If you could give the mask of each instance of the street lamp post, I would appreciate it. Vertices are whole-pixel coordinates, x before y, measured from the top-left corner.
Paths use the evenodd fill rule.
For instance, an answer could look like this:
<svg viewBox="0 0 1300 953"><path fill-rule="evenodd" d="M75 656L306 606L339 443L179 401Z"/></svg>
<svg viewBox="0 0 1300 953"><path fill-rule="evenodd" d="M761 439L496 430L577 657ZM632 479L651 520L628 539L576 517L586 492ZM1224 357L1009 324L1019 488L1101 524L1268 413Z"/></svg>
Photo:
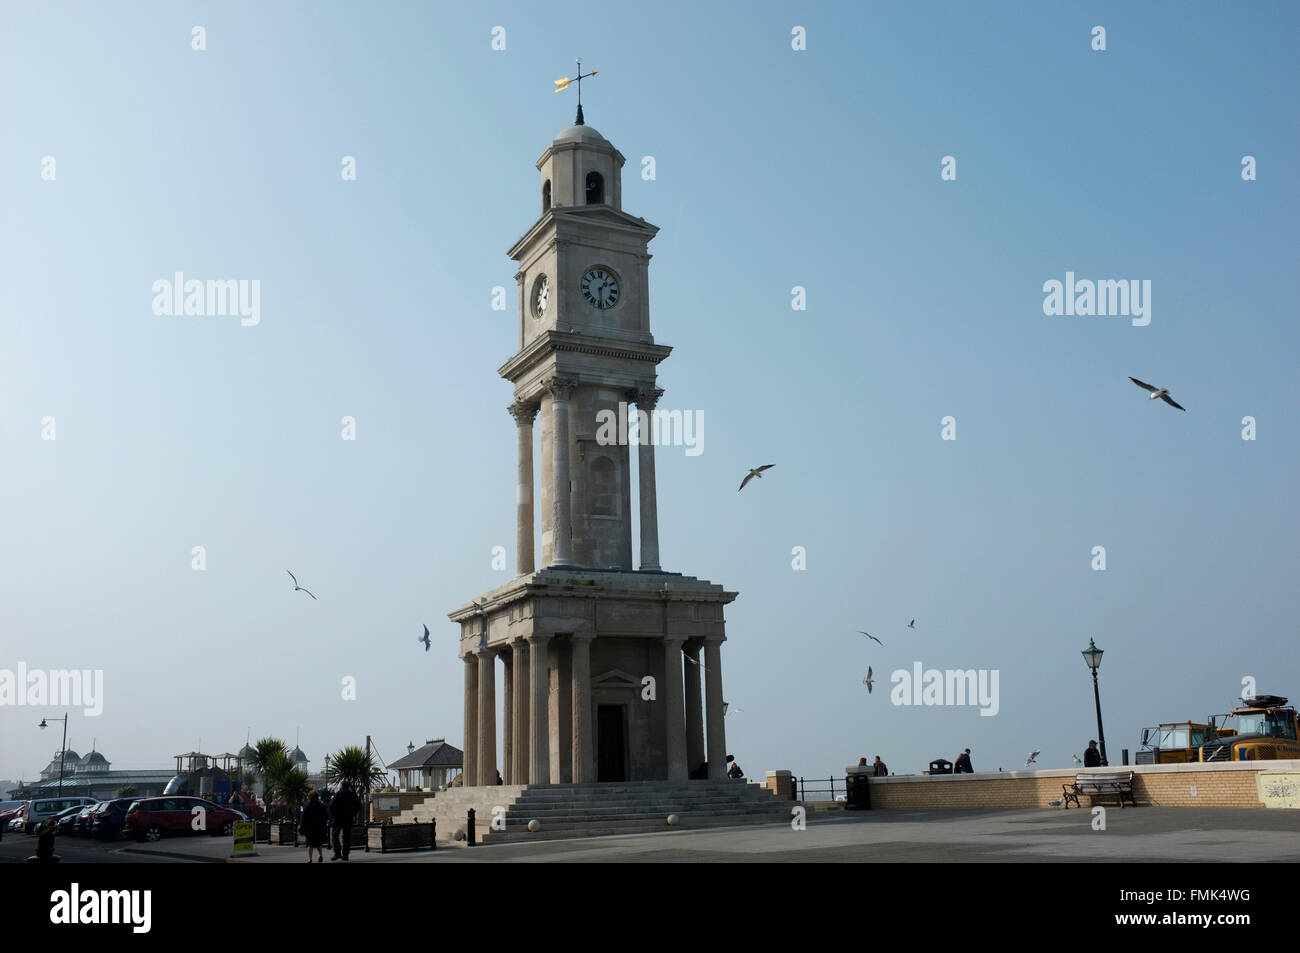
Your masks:
<svg viewBox="0 0 1300 953"><path fill-rule="evenodd" d="M1098 682L1098 671L1104 651L1095 646L1094 640L1090 638L1089 647L1081 652L1092 673L1098 731L1101 765L1108 766L1100 706Z"/></svg>
<svg viewBox="0 0 1300 953"><path fill-rule="evenodd" d="M53 719L63 721L63 738L60 753L60 766L58 790L58 794L61 796L64 774L66 750L66 733L67 727L68 715L65 711L65 716L61 719ZM39 726L37 726L43 729L48 727L46 719L43 718Z"/></svg>

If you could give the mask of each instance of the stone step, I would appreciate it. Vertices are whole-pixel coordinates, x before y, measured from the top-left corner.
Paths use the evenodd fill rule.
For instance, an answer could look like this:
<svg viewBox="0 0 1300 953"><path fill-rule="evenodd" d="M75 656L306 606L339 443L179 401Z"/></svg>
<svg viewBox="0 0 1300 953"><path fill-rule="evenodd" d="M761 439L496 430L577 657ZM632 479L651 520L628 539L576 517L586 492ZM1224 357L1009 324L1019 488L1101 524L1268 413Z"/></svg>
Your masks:
<svg viewBox="0 0 1300 953"><path fill-rule="evenodd" d="M683 818L677 826L671 828L662 820L655 822L628 822L617 828L593 832L589 827L553 828L543 828L535 833L525 830L490 831L480 836L480 841L484 846L579 838L591 836L611 836L646 833L657 833L676 830L690 830L717 827L746 827L767 824L785 824L789 821L783 814L772 818L735 816Z"/></svg>
<svg viewBox="0 0 1300 953"><path fill-rule="evenodd" d="M787 810L782 804L768 805L759 803L727 801L644 801L634 803L615 805L568 804L540 805L527 802L517 802L507 807L507 813L511 816L526 814L539 817L578 813L594 816L618 816L633 813L660 812L669 813L678 812L707 813L711 811L734 809L757 810L775 809Z"/></svg>
<svg viewBox="0 0 1300 953"><path fill-rule="evenodd" d="M629 824L650 823L667 828L673 826L667 824L668 813L633 813L617 818L597 818L581 815L569 815L547 818L529 818L522 816L515 818L506 817L506 830L526 830L529 822L534 819L538 820L542 830L561 829L581 829L596 833L619 829ZM679 825L691 821L724 818L738 819L769 818L779 821L787 816L785 812L765 812L736 810L700 814L678 813Z"/></svg>

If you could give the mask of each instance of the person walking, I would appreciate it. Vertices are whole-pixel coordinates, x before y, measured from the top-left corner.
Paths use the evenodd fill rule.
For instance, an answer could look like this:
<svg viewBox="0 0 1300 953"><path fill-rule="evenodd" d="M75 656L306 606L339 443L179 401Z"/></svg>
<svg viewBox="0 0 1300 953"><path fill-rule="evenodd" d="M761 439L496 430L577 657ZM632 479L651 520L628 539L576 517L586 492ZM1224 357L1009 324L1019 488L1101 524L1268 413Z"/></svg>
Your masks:
<svg viewBox="0 0 1300 953"><path fill-rule="evenodd" d="M333 855L331 860L339 860L348 861L351 843L351 832L356 813L361 803L354 793L350 782L345 780L331 802L329 812L333 825Z"/></svg>
<svg viewBox="0 0 1300 953"><path fill-rule="evenodd" d="M1101 756L1095 740L1090 740L1088 747L1085 752L1084 763L1085 767L1101 767Z"/></svg>
<svg viewBox="0 0 1300 953"><path fill-rule="evenodd" d="M312 863L312 850L316 849L318 862L323 862L323 846L327 839L327 829L329 821L329 815L317 791L311 790L308 802L304 808L299 830L305 836L307 847L307 862Z"/></svg>
<svg viewBox="0 0 1300 953"><path fill-rule="evenodd" d="M974 773L970 758L970 749L966 748L963 753L958 756L954 769L954 773L958 774L963 773Z"/></svg>
<svg viewBox="0 0 1300 953"><path fill-rule="evenodd" d="M886 764L881 759L879 755L876 755L873 766L875 777L881 777L888 776L888 769Z"/></svg>

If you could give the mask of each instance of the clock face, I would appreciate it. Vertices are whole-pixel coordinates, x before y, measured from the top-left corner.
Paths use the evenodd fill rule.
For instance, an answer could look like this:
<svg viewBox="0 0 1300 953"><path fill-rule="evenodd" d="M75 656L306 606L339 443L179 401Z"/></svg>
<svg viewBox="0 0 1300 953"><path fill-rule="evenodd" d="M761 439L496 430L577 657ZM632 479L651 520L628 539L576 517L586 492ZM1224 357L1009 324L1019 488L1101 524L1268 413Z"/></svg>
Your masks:
<svg viewBox="0 0 1300 953"><path fill-rule="evenodd" d="M606 310L615 306L618 302L620 291L617 279L613 273L602 268L594 268L586 272L582 279L581 288L584 296L591 305L600 310Z"/></svg>
<svg viewBox="0 0 1300 953"><path fill-rule="evenodd" d="M549 281L546 275L541 275L534 284L533 307L533 311L535 318L543 318L549 302Z"/></svg>

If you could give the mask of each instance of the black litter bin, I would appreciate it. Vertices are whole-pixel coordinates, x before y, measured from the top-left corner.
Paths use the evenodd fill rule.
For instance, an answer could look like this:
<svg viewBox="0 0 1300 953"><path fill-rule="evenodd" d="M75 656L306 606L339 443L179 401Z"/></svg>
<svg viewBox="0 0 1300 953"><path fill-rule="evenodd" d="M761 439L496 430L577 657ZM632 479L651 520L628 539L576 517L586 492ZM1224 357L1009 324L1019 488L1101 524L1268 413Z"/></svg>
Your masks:
<svg viewBox="0 0 1300 953"><path fill-rule="evenodd" d="M940 774L953 774L953 763L943 759L938 759L929 763L929 774L933 775Z"/></svg>
<svg viewBox="0 0 1300 953"><path fill-rule="evenodd" d="M870 809L870 794L869 785L870 779L874 772L873 768L852 767L846 770L846 810L863 810Z"/></svg>

